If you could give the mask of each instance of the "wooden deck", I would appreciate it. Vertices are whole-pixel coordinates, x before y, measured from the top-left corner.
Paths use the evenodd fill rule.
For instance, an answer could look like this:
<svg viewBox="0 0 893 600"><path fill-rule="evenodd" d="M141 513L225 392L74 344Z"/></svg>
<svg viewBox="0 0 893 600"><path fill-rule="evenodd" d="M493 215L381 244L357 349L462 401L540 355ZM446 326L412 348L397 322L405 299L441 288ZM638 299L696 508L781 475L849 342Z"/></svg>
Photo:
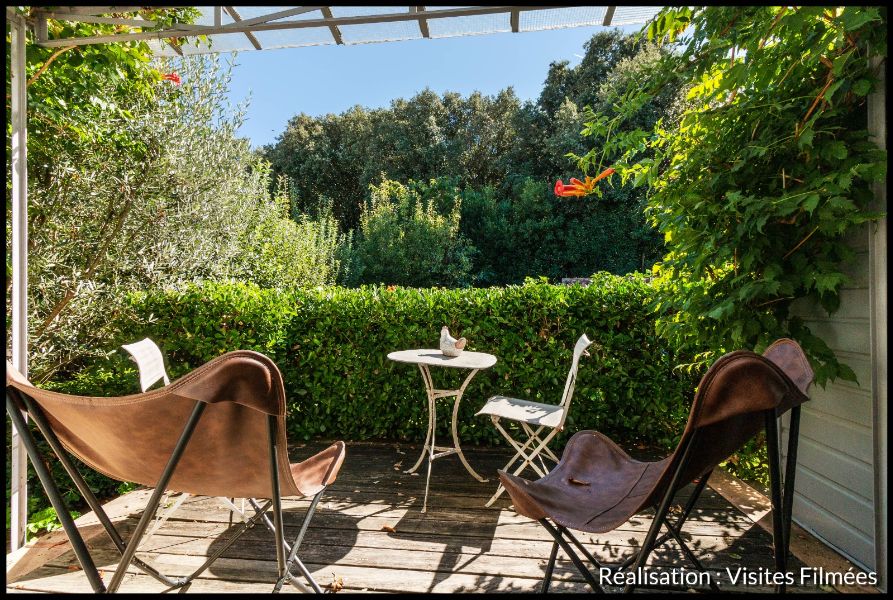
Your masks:
<svg viewBox="0 0 893 600"><path fill-rule="evenodd" d="M426 469L412 476L402 472L416 460L420 446L349 443L347 458L338 479L325 494L299 554L323 588L340 581L344 592L537 592L552 544L548 534L539 524L516 514L504 494L491 509L483 506L496 487L495 480L480 484L469 476L455 456L434 461L427 514L420 514ZM730 586L724 568L773 569L770 535L708 487L684 529L693 551L712 569L723 589L745 592L770 592L768 586ZM227 538L230 514L213 498L191 497L137 554L169 575L186 575L203 562L205 557ZM269 531L259 525L246 534L185 591L190 592L270 592L275 578L275 551ZM90 592L90 588L63 536L55 533L40 540L7 573L7 592ZM598 559L614 562L636 551L652 519L646 513L610 533L578 536ZM108 504L110 515L126 537L134 528L148 492L139 489ZM84 516L89 545L108 582L119 556L108 538ZM467 449L466 454L473 467L486 476L494 476L510 455L504 450ZM568 560L560 552L552 591L585 592L590 590ZM121 592L162 592L162 585L133 568L122 584ZM651 567L690 566L672 541L651 556ZM286 536L294 536L308 500L284 500ZM324 447L321 442L293 448L290 454L294 461ZM829 588L793 586L789 591L834 591ZM791 570L798 570L803 564L792 557ZM297 592L295 588L285 585L283 592Z"/></svg>

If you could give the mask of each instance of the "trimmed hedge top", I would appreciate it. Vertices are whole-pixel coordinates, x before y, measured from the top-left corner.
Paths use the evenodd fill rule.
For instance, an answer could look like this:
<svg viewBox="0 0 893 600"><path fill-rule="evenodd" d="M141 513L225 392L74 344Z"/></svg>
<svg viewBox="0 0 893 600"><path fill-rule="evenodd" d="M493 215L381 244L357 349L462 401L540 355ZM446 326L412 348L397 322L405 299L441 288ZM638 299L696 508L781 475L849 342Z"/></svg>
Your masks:
<svg viewBox="0 0 893 600"><path fill-rule="evenodd" d="M499 394L556 404L560 399L576 339L585 332L594 343L589 349L591 357L583 357L563 439L580 429L596 429L625 442L670 447L681 433L693 393L693 379L672 369L682 360L654 331L654 323L647 309L653 293L651 286L638 276L619 277L600 272L588 287L551 285L544 281L528 280L524 285L481 289L419 289L373 286L352 289L332 287L286 291L266 289L240 282L212 283L135 294L129 301L138 318L117 325L118 343L129 343L148 335L163 349L173 379L220 355L235 349L252 349L271 356L283 373L288 401L288 435L293 439L321 436L350 440L389 439L422 442L427 422L427 404L420 375L415 367L390 361L385 356L393 350L438 347L440 326L447 325L453 335L468 338L467 350L493 353L499 360L493 368L480 372L467 388L459 409L459 433L463 444L505 443L487 418L474 415L489 396ZM138 392L133 364L119 352L108 361L94 364L61 387L73 393L110 394ZM454 369L431 369L437 388L457 388L467 372ZM448 414L439 412L437 436L448 436ZM437 403L441 411L451 411L452 399Z"/></svg>

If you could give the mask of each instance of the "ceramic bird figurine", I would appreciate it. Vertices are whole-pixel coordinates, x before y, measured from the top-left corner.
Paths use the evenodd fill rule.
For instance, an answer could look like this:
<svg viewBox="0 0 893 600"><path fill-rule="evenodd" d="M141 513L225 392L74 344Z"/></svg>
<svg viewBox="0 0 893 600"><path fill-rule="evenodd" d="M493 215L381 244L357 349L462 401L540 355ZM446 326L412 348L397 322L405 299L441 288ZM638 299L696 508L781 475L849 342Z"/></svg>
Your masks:
<svg viewBox="0 0 893 600"><path fill-rule="evenodd" d="M440 349L444 355L454 357L459 356L463 350L467 342L466 338L463 337L458 339L452 337L449 332L447 326L443 326L441 330L440 339Z"/></svg>

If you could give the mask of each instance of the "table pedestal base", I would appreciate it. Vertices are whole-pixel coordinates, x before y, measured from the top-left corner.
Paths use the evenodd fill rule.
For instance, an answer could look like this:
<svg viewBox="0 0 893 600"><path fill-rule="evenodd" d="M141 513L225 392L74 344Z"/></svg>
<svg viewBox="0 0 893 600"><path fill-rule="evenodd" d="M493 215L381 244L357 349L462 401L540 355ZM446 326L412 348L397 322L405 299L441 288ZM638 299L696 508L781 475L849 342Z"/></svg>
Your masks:
<svg viewBox="0 0 893 600"><path fill-rule="evenodd" d="M435 459L454 454L458 454L460 461L468 472L476 479L481 482L489 481L477 473L468 463L460 447L457 431L457 421L458 409L461 398L467 386L479 369L472 370L458 390L439 390L434 388L430 372L427 365L419 364L425 386L429 404L429 417L426 437L422 452L414 466L403 472L408 473L416 472L427 454L428 460L428 465L423 506L421 512L425 513L427 509L427 498L431 473L431 464ZM435 446L436 399L448 397L455 397L452 418L452 429L453 447Z"/></svg>

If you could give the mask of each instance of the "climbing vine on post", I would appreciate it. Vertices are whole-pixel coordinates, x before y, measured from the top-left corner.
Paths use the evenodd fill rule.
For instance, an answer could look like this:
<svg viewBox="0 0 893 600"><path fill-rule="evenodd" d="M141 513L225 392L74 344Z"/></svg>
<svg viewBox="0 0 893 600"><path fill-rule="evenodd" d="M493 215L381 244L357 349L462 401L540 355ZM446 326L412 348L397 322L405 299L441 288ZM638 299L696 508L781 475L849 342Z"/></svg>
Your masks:
<svg viewBox="0 0 893 600"><path fill-rule="evenodd" d="M838 361L827 344L790 311L794 301L815 301L830 314L839 307L841 287L846 284L845 265L855 257L845 235L879 215L870 211L870 184L886 176L886 154L868 139L866 104L878 78L869 65L869 55L886 56L886 8L871 7L730 7L664 8L647 27L647 37L676 50L664 54L646 81L637 81L627 96L633 103L658 93L669 82L682 83L687 92L679 122L612 138L606 128L619 126L614 119L590 119L583 134L607 140L615 160L610 163L623 181L650 188L646 211L651 223L664 234L668 253L654 271L661 293L655 308L660 312L659 329L697 357L689 367L702 367L723 352L741 348L763 349L777 337L788 336L799 341L810 358L820 385L836 378L855 380L853 370ZM583 171L603 167L604 143L576 159Z"/></svg>

